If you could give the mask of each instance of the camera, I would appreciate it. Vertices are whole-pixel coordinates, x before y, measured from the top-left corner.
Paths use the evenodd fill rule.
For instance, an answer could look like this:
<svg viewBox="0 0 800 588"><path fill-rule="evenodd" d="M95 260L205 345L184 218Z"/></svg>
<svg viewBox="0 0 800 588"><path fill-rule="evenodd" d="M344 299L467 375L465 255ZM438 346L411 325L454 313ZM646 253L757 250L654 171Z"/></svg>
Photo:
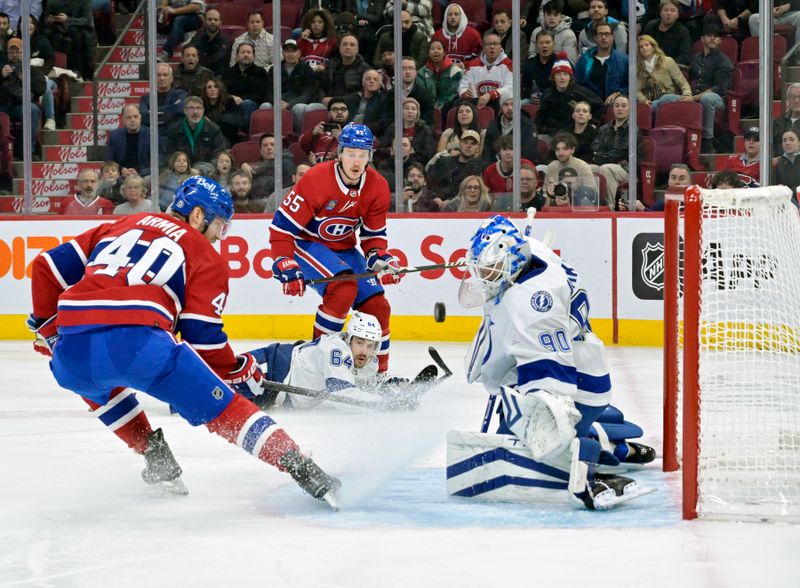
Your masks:
<svg viewBox="0 0 800 588"><path fill-rule="evenodd" d="M409 190L410 188L413 193L417 193L421 191L422 187L420 184L420 186L416 186L410 182L406 180L404 183L404 188Z"/></svg>
<svg viewBox="0 0 800 588"><path fill-rule="evenodd" d="M562 198L566 197L572 199L572 188L570 184L566 182L560 182L554 186L553 190L553 194L554 198Z"/></svg>
<svg viewBox="0 0 800 588"><path fill-rule="evenodd" d="M22 73L22 63L17 61L9 63L16 74L17 76L21 77Z"/></svg>
<svg viewBox="0 0 800 588"><path fill-rule="evenodd" d="M322 127L324 132L332 132L330 131L336 130L340 128L340 125L337 123L323 122L323 123Z"/></svg>

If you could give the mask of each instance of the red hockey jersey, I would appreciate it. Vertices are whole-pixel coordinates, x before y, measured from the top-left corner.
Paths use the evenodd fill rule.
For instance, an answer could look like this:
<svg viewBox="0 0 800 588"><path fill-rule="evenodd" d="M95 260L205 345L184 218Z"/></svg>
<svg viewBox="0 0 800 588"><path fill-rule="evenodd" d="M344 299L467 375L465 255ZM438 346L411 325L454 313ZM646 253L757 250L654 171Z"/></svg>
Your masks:
<svg viewBox="0 0 800 588"><path fill-rule="evenodd" d="M55 248L41 254L34 260L32 277L33 315L46 319L56 314L59 331L81 330L92 326L115 325L148 325L180 334L222 378L236 368L237 362L225 335L221 316L228 294L228 269L224 261L204 236L184 222L169 215L141 213L124 217L115 222L100 225Z"/></svg>
<svg viewBox="0 0 800 588"><path fill-rule="evenodd" d="M273 257L292 257L295 249L295 239L319 242L336 251L343 251L355 247L360 239L360 246L365 253L374 248L383 249L387 247L386 218L391 198L388 183L375 169L368 167L357 186L351 188L345 184L338 168L338 162L328 161L316 165L307 171L288 194L275 214L270 229L270 241Z"/></svg>

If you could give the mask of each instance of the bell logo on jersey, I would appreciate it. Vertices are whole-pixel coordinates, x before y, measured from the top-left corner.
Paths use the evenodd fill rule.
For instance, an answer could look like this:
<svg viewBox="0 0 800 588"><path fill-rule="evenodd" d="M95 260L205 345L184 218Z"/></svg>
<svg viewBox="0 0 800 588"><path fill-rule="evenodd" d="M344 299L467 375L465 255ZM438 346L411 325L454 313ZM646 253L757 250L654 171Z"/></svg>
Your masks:
<svg viewBox="0 0 800 588"><path fill-rule="evenodd" d="M330 241L340 241L348 238L359 221L359 219L340 217L330 217L322 221L319 226L318 231L319 236L324 239Z"/></svg>
<svg viewBox="0 0 800 588"><path fill-rule="evenodd" d="M534 310L544 313L550 310L553 305L553 299L550 293L541 289L532 295L531 301L531 305Z"/></svg>

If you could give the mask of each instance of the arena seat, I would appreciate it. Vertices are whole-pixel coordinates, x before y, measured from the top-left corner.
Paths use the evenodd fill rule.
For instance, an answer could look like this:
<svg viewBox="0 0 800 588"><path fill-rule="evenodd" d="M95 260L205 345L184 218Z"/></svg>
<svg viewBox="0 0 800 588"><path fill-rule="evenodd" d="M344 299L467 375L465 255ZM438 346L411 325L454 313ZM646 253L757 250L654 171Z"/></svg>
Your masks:
<svg viewBox="0 0 800 588"><path fill-rule="evenodd" d="M264 133L270 132L274 132L274 109L260 109L253 112L250 120L249 135L251 140L257 138ZM288 139L293 133L293 122L292 113L287 110L281 110L282 128L282 135L283 139Z"/></svg>
<svg viewBox="0 0 800 588"><path fill-rule="evenodd" d="M260 149L260 145L258 141L247 141L238 143L232 146L231 152L236 161L240 165L243 163L253 163L261 161Z"/></svg>

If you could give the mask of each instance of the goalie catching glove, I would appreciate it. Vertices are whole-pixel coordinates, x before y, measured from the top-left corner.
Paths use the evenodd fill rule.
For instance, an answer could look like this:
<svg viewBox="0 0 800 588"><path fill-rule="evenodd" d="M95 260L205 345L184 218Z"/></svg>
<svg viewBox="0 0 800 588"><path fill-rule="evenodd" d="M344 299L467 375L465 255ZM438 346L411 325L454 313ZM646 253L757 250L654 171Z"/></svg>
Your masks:
<svg viewBox="0 0 800 588"><path fill-rule="evenodd" d="M248 398L260 395L263 391L261 384L263 378L263 374L256 360L253 355L249 353L237 356L238 364L237 369L231 371L225 379L225 381L234 391Z"/></svg>
<svg viewBox="0 0 800 588"><path fill-rule="evenodd" d="M402 278L402 274L398 273L401 269L398 258L387 251L382 249L372 249L367 253L366 260L367 267L369 270L377 273L377 277L383 285L398 284Z"/></svg>
<svg viewBox="0 0 800 588"><path fill-rule="evenodd" d="M305 289L305 279L299 265L294 259L286 257L280 257L274 261L272 269L274 277L282 283L283 294L293 296L303 296Z"/></svg>
<svg viewBox="0 0 800 588"><path fill-rule="evenodd" d="M538 389L534 392L522 393L511 387L503 386L501 390L501 398L508 425L514 434L526 443L536 460L543 460L569 445L576 433L575 426L582 417L571 399Z"/></svg>
<svg viewBox="0 0 800 588"><path fill-rule="evenodd" d="M56 314L47 319L38 318L31 314L26 321L26 325L36 338L33 344L34 350L39 353L48 357L52 357L52 351L58 338L58 334L56 326Z"/></svg>

